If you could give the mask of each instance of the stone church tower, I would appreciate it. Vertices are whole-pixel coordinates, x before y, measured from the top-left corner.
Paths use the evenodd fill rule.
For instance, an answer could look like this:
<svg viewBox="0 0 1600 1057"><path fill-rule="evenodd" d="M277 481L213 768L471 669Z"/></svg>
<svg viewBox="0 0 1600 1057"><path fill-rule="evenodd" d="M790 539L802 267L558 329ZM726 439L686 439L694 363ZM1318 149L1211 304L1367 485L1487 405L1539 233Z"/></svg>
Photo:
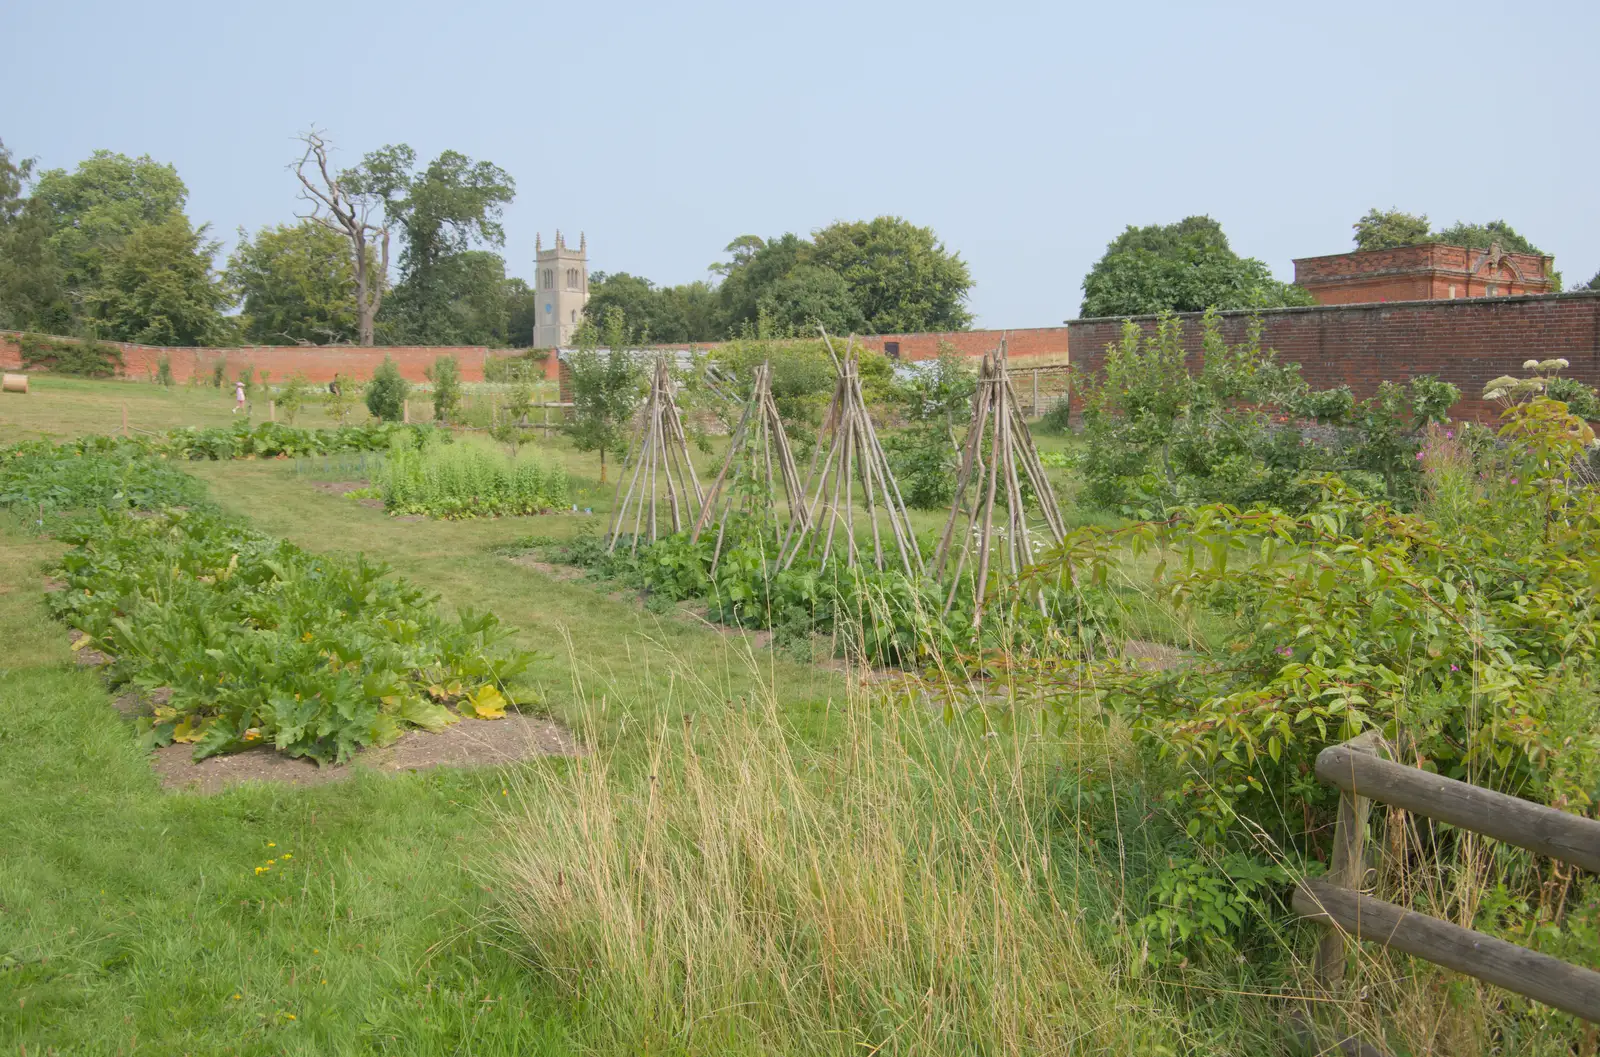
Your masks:
<svg viewBox="0 0 1600 1057"><path fill-rule="evenodd" d="M561 233L557 229L553 248L546 250L542 244L542 237L536 234L536 259L535 288L537 312L533 335L534 348L553 348L570 346L589 296L587 266L586 237L580 233L580 246L575 250L567 247Z"/></svg>

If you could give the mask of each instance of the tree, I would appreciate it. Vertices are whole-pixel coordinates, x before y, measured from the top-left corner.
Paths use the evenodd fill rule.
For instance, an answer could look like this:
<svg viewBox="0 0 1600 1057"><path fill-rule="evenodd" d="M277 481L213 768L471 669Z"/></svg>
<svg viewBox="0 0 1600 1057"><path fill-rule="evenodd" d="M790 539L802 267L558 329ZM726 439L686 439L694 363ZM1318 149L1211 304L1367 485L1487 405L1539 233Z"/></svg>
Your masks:
<svg viewBox="0 0 1600 1057"><path fill-rule="evenodd" d="M172 165L157 163L147 155L135 159L109 150L97 150L70 173L61 169L46 171L38 180L33 196L43 202L52 220L52 245L60 259L65 286L75 291L91 290L99 286L110 258L136 230L182 215L188 191Z"/></svg>
<svg viewBox="0 0 1600 1057"><path fill-rule="evenodd" d="M1107 251L1083 280L1084 298L1079 314L1085 318L1154 314L1167 311L1195 312L1214 307L1224 309L1265 308L1313 304L1310 294L1302 288L1275 280L1266 264L1254 258L1242 258L1232 251L1219 225L1208 217L1191 217L1172 225L1138 229L1130 227L1107 247Z"/></svg>
<svg viewBox="0 0 1600 1057"><path fill-rule="evenodd" d="M330 167L331 144L314 129L301 135L304 151L293 167L302 189L300 197L311 204L311 213L300 218L317 224L347 240L354 281L358 341L363 346L373 346L375 338L375 320L384 298L390 259L390 233L385 206L395 189L384 159L369 155L361 169L336 172Z"/></svg>
<svg viewBox="0 0 1600 1057"><path fill-rule="evenodd" d="M716 294L707 283L698 282L662 288L647 279L624 272L614 273L597 272L590 277L590 297L584 309L585 318L600 323L614 310L621 312L625 329L644 342L688 342L717 340L723 333Z"/></svg>
<svg viewBox="0 0 1600 1057"><path fill-rule="evenodd" d="M515 183L506 172L488 161L475 161L458 152L447 150L420 172L414 172L415 151L403 144L384 147L364 158L359 185L384 198L386 218L402 231L401 278L393 293L395 303L385 319L385 337L396 342L431 344L485 344L504 340L507 313L504 262L498 255L475 247L504 245L503 209L514 197Z"/></svg>
<svg viewBox="0 0 1600 1057"><path fill-rule="evenodd" d="M931 228L919 227L899 217L884 216L871 220L832 224L812 236L816 248L815 263L838 273L849 288L871 334L895 334L931 330L964 330L973 323L965 302L972 289L972 276L959 253L950 253Z"/></svg>
<svg viewBox="0 0 1600 1057"><path fill-rule="evenodd" d="M600 483L606 483L606 456L609 451L619 457L624 454L627 428L639 400L642 372L627 349L629 341L621 313L613 310L600 328L586 320L578 331L578 348L568 362L572 381L573 405L564 429L580 451L598 451L600 456ZM602 341L608 349L603 356L598 350Z"/></svg>
<svg viewBox="0 0 1600 1057"><path fill-rule="evenodd" d="M262 228L252 241L241 228L239 243L228 264L228 280L242 297L241 325L244 339L253 343L340 344L357 339L359 332L355 276L347 238L323 225L304 220L298 224Z"/></svg>
<svg viewBox="0 0 1600 1057"><path fill-rule="evenodd" d="M1572 288L1578 291L1600 291L1600 271L1597 271L1595 275L1586 282L1578 284Z"/></svg>
<svg viewBox="0 0 1600 1057"><path fill-rule="evenodd" d="M1434 241L1427 216L1409 214L1393 208L1385 213L1373 208L1353 225L1355 242L1359 250L1366 251L1396 248Z"/></svg>
<svg viewBox="0 0 1600 1057"><path fill-rule="evenodd" d="M25 195L35 167L34 159L13 160L10 152L0 140L0 328L61 333L72 330L72 309L63 284L59 259L50 243L52 229L47 204L36 196Z"/></svg>
<svg viewBox="0 0 1600 1057"><path fill-rule="evenodd" d="M92 318L107 338L157 345L194 345L229 344L234 338L233 324L221 314L234 301L231 293L211 266L218 244L204 240L205 229L194 229L184 215L178 212L159 222L139 227L101 261L103 273L101 285L83 294Z"/></svg>
<svg viewBox="0 0 1600 1057"><path fill-rule="evenodd" d="M365 389L365 402L371 415L385 421L400 421L404 416L404 407L410 388L392 357L387 356L375 371L372 379Z"/></svg>
<svg viewBox="0 0 1600 1057"><path fill-rule="evenodd" d="M848 283L839 273L815 264L802 264L763 290L758 302L761 321L774 335L813 336L819 323L835 334L862 333L870 329Z"/></svg>
<svg viewBox="0 0 1600 1057"><path fill-rule="evenodd" d="M728 245L734 259L712 268L725 276L719 290L725 331L732 334L756 325L765 310L777 309L784 317L825 310L837 319L859 318L859 329L868 333L963 329L972 321L965 303L973 283L966 265L957 254L948 252L930 228L918 227L898 217L881 216L870 221L840 222L816 231L810 241L790 233L768 241L744 235ZM795 276L805 268L829 271L841 280L853 308L845 307L837 285L812 273ZM793 321L801 331L809 331L816 318Z"/></svg>
<svg viewBox="0 0 1600 1057"><path fill-rule="evenodd" d="M537 313L537 293L522 278L508 276L504 285L506 321L505 345L519 348L531 348L533 343L533 334Z"/></svg>
<svg viewBox="0 0 1600 1057"><path fill-rule="evenodd" d="M1471 224L1460 221L1436 233L1433 240L1449 245L1462 246L1474 249L1487 249L1497 241L1504 251L1545 256L1544 252L1502 220L1492 220L1485 224Z"/></svg>

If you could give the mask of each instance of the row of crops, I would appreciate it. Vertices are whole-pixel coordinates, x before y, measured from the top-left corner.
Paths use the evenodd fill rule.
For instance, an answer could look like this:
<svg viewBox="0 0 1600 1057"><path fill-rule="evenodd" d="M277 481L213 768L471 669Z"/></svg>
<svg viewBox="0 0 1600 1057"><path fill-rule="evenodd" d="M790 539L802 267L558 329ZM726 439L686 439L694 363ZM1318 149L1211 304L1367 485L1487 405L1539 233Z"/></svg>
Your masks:
<svg viewBox="0 0 1600 1057"><path fill-rule="evenodd" d="M61 445L34 443L0 449L0 505L18 512L71 545L59 564L65 588L51 595L51 610L73 630L75 648L97 649L111 656L109 680L158 702L140 724L152 744L193 743L198 758L266 743L289 755L337 763L361 747L388 744L410 729L439 730L463 717L496 718L528 695L519 682L534 657L508 642L512 632L488 612L442 616L434 596L373 562L315 554L256 531L210 504L201 483L141 446L99 438Z"/></svg>

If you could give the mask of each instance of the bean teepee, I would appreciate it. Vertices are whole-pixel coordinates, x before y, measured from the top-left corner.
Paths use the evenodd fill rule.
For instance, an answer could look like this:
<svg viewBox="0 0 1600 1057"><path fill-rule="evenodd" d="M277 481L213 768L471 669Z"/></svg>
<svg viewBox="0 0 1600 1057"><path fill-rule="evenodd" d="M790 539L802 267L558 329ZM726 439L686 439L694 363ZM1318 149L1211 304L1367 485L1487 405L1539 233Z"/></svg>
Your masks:
<svg viewBox="0 0 1600 1057"><path fill-rule="evenodd" d="M816 554L820 542L820 559L825 562L833 552L837 530L842 527L842 548L847 564L856 565L864 556L856 535L857 506L855 488L860 483L863 516L871 529L872 555L876 569L886 568L884 522L898 552L901 566L906 575L921 575L923 568L922 556L902 498L868 411L860 382L859 357L850 338L842 361L824 329L821 334L836 368L837 382L813 457L806 493L812 496L806 519L794 522L784 547L784 567L791 565L800 553Z"/></svg>
<svg viewBox="0 0 1600 1057"><path fill-rule="evenodd" d="M776 536L782 520L787 519L786 536L808 523L798 471L771 392L771 365L765 362L755 368L751 393L732 435L724 464L710 487L692 531L691 540L696 540L713 521L718 525L711 570L716 572L729 522L738 519L770 524ZM780 490L784 501L781 508L777 502Z"/></svg>
<svg viewBox="0 0 1600 1057"><path fill-rule="evenodd" d="M1004 505L1004 523L999 532L1004 571L1015 580L1035 559L1021 479L1024 474L1031 486L1034 501L1050 540L1059 545L1065 539L1065 526L1054 493L1022 416L1008 371L1005 339L998 348L984 357L974 398L974 414L962 454L953 506L934 557L935 576L942 576L951 554L958 523L965 517L966 529L959 541L946 613L953 604L970 551L976 550L973 624L981 624L991 560L995 555L995 509L997 496ZM970 487L973 491L971 502L966 498Z"/></svg>
<svg viewBox="0 0 1600 1057"><path fill-rule="evenodd" d="M664 506L673 533L679 532L704 511L705 497L692 463L666 357L656 359L650 389L627 457L619 471L617 492L609 534L608 552L615 550L632 512L631 549L636 551L642 534L652 542L661 535L660 510Z"/></svg>

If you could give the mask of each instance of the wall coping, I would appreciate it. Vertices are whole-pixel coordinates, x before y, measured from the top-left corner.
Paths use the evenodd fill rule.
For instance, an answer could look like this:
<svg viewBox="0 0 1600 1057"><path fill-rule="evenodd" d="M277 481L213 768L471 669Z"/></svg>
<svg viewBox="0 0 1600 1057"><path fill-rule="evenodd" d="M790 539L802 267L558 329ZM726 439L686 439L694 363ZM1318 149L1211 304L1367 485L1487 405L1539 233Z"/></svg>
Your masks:
<svg viewBox="0 0 1600 1057"><path fill-rule="evenodd" d="M1392 310L1425 308L1445 306L1474 306L1541 301L1574 300L1590 300L1600 302L1600 291L1584 290L1559 293L1505 295L1489 297L1455 298L1395 301L1382 301L1271 308L1222 310L1215 313L1219 317L1261 317L1361 310ZM1203 318L1204 312L1146 314L1130 316L1087 317L1065 320L1066 326L1108 323L1156 321L1168 315L1184 320Z"/></svg>

